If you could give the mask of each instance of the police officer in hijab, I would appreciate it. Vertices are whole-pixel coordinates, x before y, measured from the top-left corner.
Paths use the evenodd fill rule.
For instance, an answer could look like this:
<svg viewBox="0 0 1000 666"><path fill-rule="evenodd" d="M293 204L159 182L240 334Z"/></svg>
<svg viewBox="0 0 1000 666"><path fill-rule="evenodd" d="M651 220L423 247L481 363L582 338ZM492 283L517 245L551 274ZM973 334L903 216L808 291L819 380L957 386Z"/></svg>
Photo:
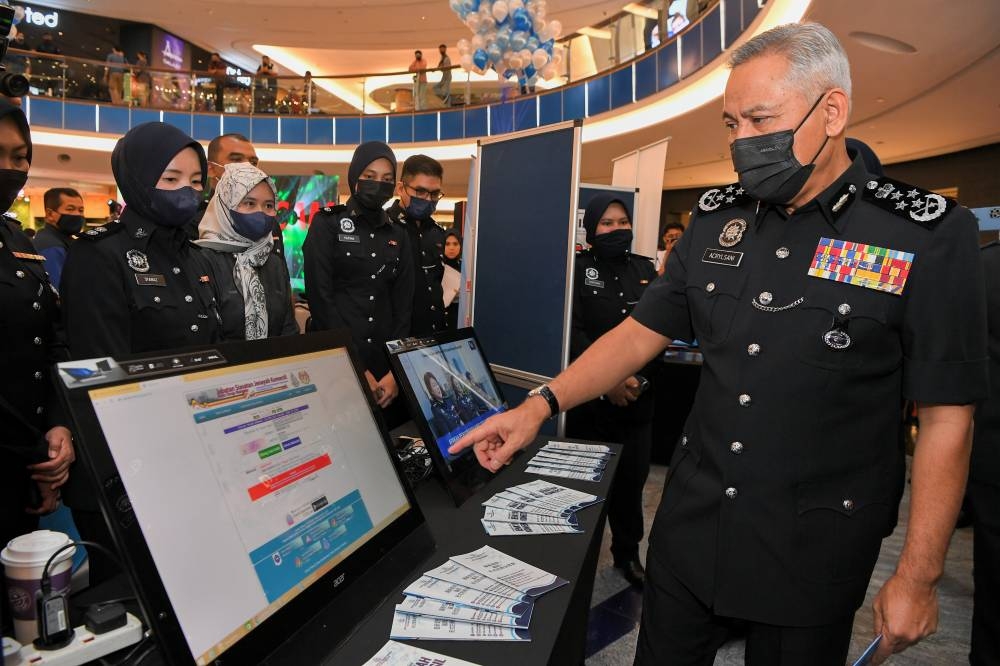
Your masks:
<svg viewBox="0 0 1000 666"><path fill-rule="evenodd" d="M65 348L57 329L59 313L56 295L43 268L44 257L38 254L15 221L4 216L0 225L0 328L4 341L4 354L0 354L0 522L0 544L37 528L38 514L52 512L58 505L60 488L65 482L75 456L71 436L62 414L49 371L50 364L64 359ZM7 211L25 185L32 154L30 131L23 111L0 97L0 210Z"/></svg>
<svg viewBox="0 0 1000 666"><path fill-rule="evenodd" d="M609 523L612 533L611 549L615 565L632 585L642 587L645 575L638 550L643 533L642 491L649 471L652 435L653 401L647 377L651 377L651 364L599 398L586 403L568 412L567 434L572 437L624 444L618 470L608 498ZM573 316L571 334L571 354L574 359L582 354L593 342L627 318L644 291L656 275L651 259L631 253L632 235L631 213L627 204L609 192L594 197L585 210L584 223L590 248L577 254L574 282Z"/></svg>
<svg viewBox="0 0 1000 666"><path fill-rule="evenodd" d="M361 355L370 387L379 405L384 408L390 405L399 392L390 370L385 347L385 341L408 337L410 330L414 285L413 257L407 247L406 230L392 223L384 208L396 188L396 158L389 146L381 142L367 142L356 149L347 175L351 196L345 205L324 208L314 217L303 246L306 292L312 316L312 330L323 330L344 327L349 328Z"/></svg>
<svg viewBox="0 0 1000 666"><path fill-rule="evenodd" d="M118 358L131 354L213 343L221 339L221 329L208 266L201 249L191 244L184 229L197 212L207 164L202 146L174 126L159 122L149 122L136 126L118 141L112 155L112 171L127 206L118 220L87 231L71 246L62 275L61 294L71 356L78 359L109 356ZM76 481L67 490L67 500L82 536L110 545L110 538L96 502L96 492ZM99 581L115 573L99 556L91 560L91 582Z"/></svg>
<svg viewBox="0 0 1000 666"><path fill-rule="evenodd" d="M200 240L195 243L206 250L205 256L211 266L210 279L215 288L223 327L223 337L227 340L251 340L299 333L293 314L289 275L284 259L276 250L272 230L275 226L276 214L275 204L276 192L274 184L263 171L248 163L226 164L199 225Z"/></svg>

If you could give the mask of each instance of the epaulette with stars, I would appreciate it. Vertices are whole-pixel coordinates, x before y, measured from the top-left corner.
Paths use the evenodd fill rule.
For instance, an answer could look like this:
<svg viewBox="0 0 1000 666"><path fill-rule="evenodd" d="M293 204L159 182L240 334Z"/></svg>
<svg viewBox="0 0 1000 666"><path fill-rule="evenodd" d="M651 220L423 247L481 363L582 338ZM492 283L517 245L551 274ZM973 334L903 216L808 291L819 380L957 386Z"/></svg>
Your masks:
<svg viewBox="0 0 1000 666"><path fill-rule="evenodd" d="M705 213L713 212L746 204L752 201L751 197L747 195L743 187L739 183L735 183L722 187L709 189L700 196L698 202L698 210Z"/></svg>
<svg viewBox="0 0 1000 666"><path fill-rule="evenodd" d="M864 189L863 199L882 209L932 230L958 203L954 200L933 192L919 188L884 177L868 181Z"/></svg>
<svg viewBox="0 0 1000 666"><path fill-rule="evenodd" d="M124 226L118 219L103 225L90 228L80 233L77 237L80 240L95 241L107 237L124 229Z"/></svg>

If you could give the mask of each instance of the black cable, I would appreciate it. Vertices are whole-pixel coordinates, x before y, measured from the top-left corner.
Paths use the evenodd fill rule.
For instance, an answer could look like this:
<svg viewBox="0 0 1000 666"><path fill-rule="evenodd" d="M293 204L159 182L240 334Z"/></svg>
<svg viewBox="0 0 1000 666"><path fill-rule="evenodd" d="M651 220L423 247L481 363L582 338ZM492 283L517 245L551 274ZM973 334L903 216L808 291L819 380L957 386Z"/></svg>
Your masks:
<svg viewBox="0 0 1000 666"><path fill-rule="evenodd" d="M77 546L85 546L89 548L94 548L106 555L123 571L125 570L124 565L115 553L106 547L98 543L84 540L72 541L58 548L49 558L44 566L40 583L42 594L47 593L51 591L51 585L49 569L54 560L59 554L68 549Z"/></svg>

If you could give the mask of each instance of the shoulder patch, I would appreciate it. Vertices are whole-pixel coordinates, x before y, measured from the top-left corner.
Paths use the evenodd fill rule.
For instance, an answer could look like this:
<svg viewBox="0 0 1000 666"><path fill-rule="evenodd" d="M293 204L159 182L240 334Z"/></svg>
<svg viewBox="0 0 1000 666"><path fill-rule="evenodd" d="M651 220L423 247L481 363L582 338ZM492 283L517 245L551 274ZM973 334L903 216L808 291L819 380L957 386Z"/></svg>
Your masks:
<svg viewBox="0 0 1000 666"><path fill-rule="evenodd" d="M698 201L698 210L707 213L725 209L749 203L753 200L737 182L723 187L710 189L701 194Z"/></svg>
<svg viewBox="0 0 1000 666"><path fill-rule="evenodd" d="M957 206L957 202L939 194L887 178L883 177L876 180L869 180L864 188L863 199L882 209L929 229L933 229L943 219Z"/></svg>
<svg viewBox="0 0 1000 666"><path fill-rule="evenodd" d="M125 228L123 224L116 220L103 225L88 229L77 236L79 240L95 241L112 235L120 231Z"/></svg>

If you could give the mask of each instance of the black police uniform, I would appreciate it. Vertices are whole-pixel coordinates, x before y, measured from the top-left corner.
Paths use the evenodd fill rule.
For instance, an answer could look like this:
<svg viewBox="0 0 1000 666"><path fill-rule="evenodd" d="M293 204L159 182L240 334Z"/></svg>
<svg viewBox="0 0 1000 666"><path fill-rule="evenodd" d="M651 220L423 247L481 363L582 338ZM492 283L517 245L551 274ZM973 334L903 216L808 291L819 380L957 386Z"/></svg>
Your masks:
<svg viewBox="0 0 1000 666"><path fill-rule="evenodd" d="M222 339L227 340L246 340L245 302L241 291L234 278L235 257L234 253L202 249L209 268L210 281L214 288L218 309L222 323ZM265 263L256 269L261 283L264 287L268 322L268 338L299 333L294 316L288 272L282 255L273 249Z"/></svg>
<svg viewBox="0 0 1000 666"><path fill-rule="evenodd" d="M987 391L985 305L976 224L970 213L939 195L867 173L858 157L839 178L811 202L788 216L782 208L751 201L737 184L709 190L701 196L691 224L668 261L665 276L648 289L632 315L641 324L669 338L698 340L705 354L701 380L651 532L643 620L636 663L689 663L668 660L678 646L706 640L714 618L730 617L784 627L836 626L849 637L852 615L862 603L883 537L894 529L904 474L903 453L899 446L900 407L904 398L926 403L969 404L983 397ZM817 663L844 663L848 641L841 634L831 651L816 650ZM882 265L900 285L894 294L871 287ZM858 251L866 251L854 282L869 279L867 287L846 282ZM912 253L912 257L879 258L877 248ZM840 258L827 261L827 239L848 245L830 251ZM674 622L678 615L705 618L705 623Z"/></svg>
<svg viewBox="0 0 1000 666"><path fill-rule="evenodd" d="M217 342L221 337L221 326L204 251L190 243L183 229L164 227L127 214L121 220L88 230L73 245L67 259L61 292L71 355L76 359L104 356L120 357L130 354Z"/></svg>
<svg viewBox="0 0 1000 666"><path fill-rule="evenodd" d="M42 229L38 231L32 241L39 254L45 257L44 267L49 276L51 282L58 290L60 283L62 268L73 237L50 224L46 224Z"/></svg>
<svg viewBox="0 0 1000 666"><path fill-rule="evenodd" d="M608 517L612 535L611 551L617 564L638 561L638 546L643 534L642 492L649 471L652 434L653 402L652 392L647 390L634 402L625 407L618 407L604 399L593 400L570 411L567 416L567 435L571 437L624 444L614 482L608 498ZM593 342L627 318L647 287L657 276L650 259L640 255L630 254L618 260L600 260L589 249L576 254L571 339L571 355L574 359L581 355ZM644 377L652 375L648 368L637 373Z"/></svg>
<svg viewBox="0 0 1000 666"><path fill-rule="evenodd" d="M989 340L989 367L991 394L989 399L978 405L975 420L975 429L967 494L973 519L974 535L973 576L974 598L970 660L971 666L985 666L989 664L1000 664L1000 634L997 630L1000 625L1000 575L1000 243L995 242L983 247L982 254L986 287Z"/></svg>
<svg viewBox="0 0 1000 666"><path fill-rule="evenodd" d="M387 211L390 218L406 231L413 259L414 273L414 300L411 318L410 335L419 337L430 335L445 330L446 324L442 282L444 272L443 261L443 251L445 232L432 218L425 221L408 219L399 200L396 200L391 208Z"/></svg>
<svg viewBox="0 0 1000 666"><path fill-rule="evenodd" d="M303 246L306 290L314 331L343 327L349 328L366 368L379 380L390 371L384 342L409 336L413 296L414 273L412 256L407 247L406 232L383 213L374 225L351 199L346 205L324 208L314 216Z"/></svg>
<svg viewBox="0 0 1000 666"><path fill-rule="evenodd" d="M48 430L65 422L54 387L50 366L66 358L65 346L58 327L59 315L57 299L42 265L43 260L16 223L0 217L0 337L4 341L0 351L0 369L3 379L0 383L0 448L0 543L5 545L11 538L37 529L37 517L23 512L30 505L31 481L27 465L46 461L48 448L42 437Z"/></svg>

